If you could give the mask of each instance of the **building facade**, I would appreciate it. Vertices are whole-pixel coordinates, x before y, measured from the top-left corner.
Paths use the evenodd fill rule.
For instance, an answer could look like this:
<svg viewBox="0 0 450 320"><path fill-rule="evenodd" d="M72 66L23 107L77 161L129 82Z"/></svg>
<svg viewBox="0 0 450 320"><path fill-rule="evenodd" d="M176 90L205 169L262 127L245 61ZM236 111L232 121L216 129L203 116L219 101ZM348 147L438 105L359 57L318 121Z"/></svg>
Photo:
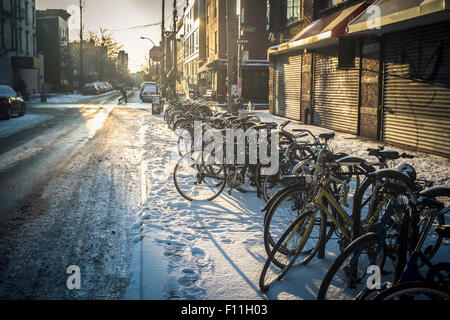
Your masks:
<svg viewBox="0 0 450 320"><path fill-rule="evenodd" d="M27 97L31 94L39 92L41 87L40 60L37 51L36 25L35 4L35 0L0 0L0 84L5 84L15 88L17 84L21 79L26 85L26 90L23 94Z"/></svg>
<svg viewBox="0 0 450 320"><path fill-rule="evenodd" d="M272 113L293 119L336 130L443 155L450 156L450 111L448 69L450 57L447 53L449 17L449 1L442 0L426 1L329 1L284 0L267 2L272 14L268 16L270 36L273 45L267 52L271 62L270 91L270 109Z"/></svg>
<svg viewBox="0 0 450 320"><path fill-rule="evenodd" d="M182 42L184 58L182 70L177 70L182 72L183 84L183 89L186 96L195 96L202 95L205 86L202 79L198 77L198 70L200 65L205 62L206 52L206 26L205 22L206 14L206 0L191 0L186 3L183 15L183 33Z"/></svg>
<svg viewBox="0 0 450 320"><path fill-rule="evenodd" d="M211 94L211 99L221 102L225 101L227 96L226 81L226 56L227 50L226 46L227 42L226 9L226 1L212 0L206 0L206 9L205 20L206 24L205 35L205 60L199 67L198 71L199 76L203 81L206 90L210 90Z"/></svg>
<svg viewBox="0 0 450 320"><path fill-rule="evenodd" d="M36 12L37 20L37 51L42 53L45 61L53 62L45 64L45 82L51 85L52 91L66 91L69 89L70 65L71 65L69 48L69 35L68 20L70 15L66 10L53 9L39 10Z"/></svg>
<svg viewBox="0 0 450 320"><path fill-rule="evenodd" d="M124 50L120 50L118 53L117 64L117 69L119 76L120 81L122 82L126 82L129 76L128 55Z"/></svg>
<svg viewBox="0 0 450 320"><path fill-rule="evenodd" d="M237 86L241 96L246 101L251 101L257 103L267 103L268 99L269 62L266 53L269 46L268 33L266 26L266 2L261 0L236 0L236 12L238 24L238 31L239 41L236 56L238 63L236 71L236 77L233 81ZM205 61L200 62L198 74L206 91L212 92L212 99L222 103L226 101L227 91L226 77L227 73L227 34L226 1L212 0L206 0L205 29Z"/></svg>
<svg viewBox="0 0 450 320"><path fill-rule="evenodd" d="M246 43L238 44L238 78L237 82L244 104L248 102L264 104L268 104L269 82L269 62L267 59L267 50L270 44L268 37L268 31L266 21L266 5L265 1L245 0L237 0L238 24L238 30L239 38Z"/></svg>

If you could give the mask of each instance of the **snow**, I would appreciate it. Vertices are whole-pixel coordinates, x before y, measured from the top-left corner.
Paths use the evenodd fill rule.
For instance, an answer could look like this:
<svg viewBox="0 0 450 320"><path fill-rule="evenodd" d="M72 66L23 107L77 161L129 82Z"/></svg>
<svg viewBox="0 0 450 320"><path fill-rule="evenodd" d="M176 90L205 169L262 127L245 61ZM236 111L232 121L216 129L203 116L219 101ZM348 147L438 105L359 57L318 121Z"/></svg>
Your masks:
<svg viewBox="0 0 450 320"><path fill-rule="evenodd" d="M136 219L135 228L137 233L130 272L131 283L124 299L223 299L315 299L321 282L327 270L338 254L337 244L335 240L331 240L326 247L325 259L314 258L308 265L291 269L283 280L273 284L268 292L264 294L258 288L259 276L267 257L263 243L263 222L264 214L260 211L265 202L252 193L244 194L234 191L231 196L224 192L212 202L188 202L176 192L172 176L177 159L176 152L177 136L166 127L161 115L149 116L142 123L140 135L145 151L141 165L143 198L141 207ZM437 185L449 185L449 163L447 158L408 151L420 157L409 161L416 169L419 177L435 181ZM349 134L337 133L332 145L336 150L367 158L366 148L379 146L377 142L363 141ZM445 240L435 258L436 261L448 261L450 256L450 242ZM267 114L259 113L263 120L281 122L286 120ZM310 126L302 125L317 134L331 130ZM138 104L131 103L131 107L139 108ZM402 152L400 148L392 148ZM293 123L290 128L297 126Z"/></svg>
<svg viewBox="0 0 450 320"><path fill-rule="evenodd" d="M4 153L0 157L0 172L5 170L18 162L29 158L43 150L52 144L54 140L65 135L70 132L72 139L69 139L67 144L78 144L81 146L89 141L102 126L109 114L113 109L113 105L104 105L100 108L96 106L66 105L65 106L74 108L77 107L81 110L81 116L73 120L71 125L63 122L54 126L53 128L41 134L34 137L25 143ZM0 137L7 136L24 129L35 126L51 117L42 115L34 115L30 114L20 118L16 118L5 122L5 130L1 130L3 122L0 122ZM19 125L14 127L16 121ZM72 125L76 126L75 131Z"/></svg>
<svg viewBox="0 0 450 320"><path fill-rule="evenodd" d="M72 103L76 103L83 99L87 97L94 97L92 96L84 96L81 94L69 94L65 95L53 95L49 97L45 103L48 104L57 104ZM32 104L38 103L41 103L40 97L35 97L28 102Z"/></svg>
<svg viewBox="0 0 450 320"><path fill-rule="evenodd" d="M112 93L118 91L116 90L97 95L84 95L79 93L67 94L53 94L49 97L45 103L45 105L64 104L74 104L82 102L87 99L92 98L102 98L108 96ZM27 103L34 104L40 104L41 102L40 96L33 96L33 98Z"/></svg>
<svg viewBox="0 0 450 320"><path fill-rule="evenodd" d="M136 137L130 137L124 142L130 150L122 156L137 159L138 167L132 164L126 173L117 178L122 190L141 189L141 198L128 200L131 204L140 200L139 208L130 210L134 215L132 256L128 277L130 281L124 299L218 299L225 300L238 299L315 299L321 282L330 265L338 255L337 243L334 239L327 244L325 259L314 258L308 265L296 267L289 271L282 280L272 285L267 293L262 293L258 287L259 276L267 257L263 242L263 223L264 213L260 211L265 202L253 193L244 194L234 191L231 196L225 191L213 202L190 202L181 197L176 190L172 176L177 159L177 135L167 128L162 115L151 115L151 104L143 104L135 94L126 105L102 104L101 106L68 104L59 106L43 105L38 107L80 108L80 117L71 124L62 123L0 156L0 172L17 162L31 157L50 145L59 137L64 137L62 141L70 150L70 144L79 144L80 149L97 134L113 108L129 108L147 111L130 120L140 121L140 129ZM418 177L435 181L436 185L449 185L450 172L448 159L389 146L388 149L415 154L418 158L405 160L416 168ZM109 184L102 177L108 177L109 167L105 165L99 173L96 166L87 166L90 175L95 176L90 189L82 188L83 199L89 199L90 192L96 192L99 185L104 194L92 210L99 226L106 217L104 207L117 205L116 215L121 214L121 206L126 207L126 202L108 203ZM331 145L335 150L369 159L366 149L379 146L378 142L364 141L350 134L336 132L336 137ZM0 137L5 137L48 120L52 116L27 114L23 117L0 122ZM72 188L71 181L62 176L47 189L43 196L53 200L59 191L61 197L66 197L64 190ZM450 242L445 240L433 261L450 261ZM292 122L286 130L298 127L308 128L317 135L331 130ZM285 119L264 113L255 113L265 121L283 122ZM54 216L58 216L62 209L58 207L52 210ZM72 174L73 182L80 173L76 169ZM136 187L135 176L140 174L140 185ZM51 225L44 214L45 224L36 224L36 228L42 225ZM34 242L23 243L23 252ZM113 243L108 250L117 250L118 243ZM130 217L124 215L123 224ZM128 251L124 246L119 253ZM113 262L108 268L115 268ZM78 166L85 166L82 161Z"/></svg>
<svg viewBox="0 0 450 320"><path fill-rule="evenodd" d="M50 115L38 114L26 114L22 117L19 117L8 120L0 120L0 138L4 138L24 130L35 126L54 117Z"/></svg>

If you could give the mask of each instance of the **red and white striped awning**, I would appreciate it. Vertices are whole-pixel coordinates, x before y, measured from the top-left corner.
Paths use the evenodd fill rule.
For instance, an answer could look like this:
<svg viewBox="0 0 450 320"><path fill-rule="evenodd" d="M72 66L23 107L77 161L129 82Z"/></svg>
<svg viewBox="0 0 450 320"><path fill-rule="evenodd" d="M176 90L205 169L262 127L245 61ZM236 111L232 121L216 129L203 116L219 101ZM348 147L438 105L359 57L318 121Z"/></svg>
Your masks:
<svg viewBox="0 0 450 320"><path fill-rule="evenodd" d="M343 9L332 14L314 21L299 33L289 42L285 43L269 48L268 55L278 54L301 49L311 49L326 46L337 43L337 37L345 34L348 23L361 14L367 7L366 3L363 2L344 9Z"/></svg>

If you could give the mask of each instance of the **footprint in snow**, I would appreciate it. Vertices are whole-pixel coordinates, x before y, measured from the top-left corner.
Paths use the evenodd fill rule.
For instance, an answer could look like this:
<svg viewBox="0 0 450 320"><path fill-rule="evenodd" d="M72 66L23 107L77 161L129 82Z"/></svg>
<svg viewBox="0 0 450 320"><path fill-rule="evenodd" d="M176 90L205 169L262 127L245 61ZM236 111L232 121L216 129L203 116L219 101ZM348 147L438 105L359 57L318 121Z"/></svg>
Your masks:
<svg viewBox="0 0 450 320"><path fill-rule="evenodd" d="M205 254L204 250L200 249L202 248L195 247L191 249L192 254L195 258L200 259L201 259L205 258L206 254Z"/></svg>
<svg viewBox="0 0 450 320"><path fill-rule="evenodd" d="M198 273L194 270L190 268L186 268L182 270L182 274L178 279L178 283L184 286L188 287L193 285L200 277Z"/></svg>

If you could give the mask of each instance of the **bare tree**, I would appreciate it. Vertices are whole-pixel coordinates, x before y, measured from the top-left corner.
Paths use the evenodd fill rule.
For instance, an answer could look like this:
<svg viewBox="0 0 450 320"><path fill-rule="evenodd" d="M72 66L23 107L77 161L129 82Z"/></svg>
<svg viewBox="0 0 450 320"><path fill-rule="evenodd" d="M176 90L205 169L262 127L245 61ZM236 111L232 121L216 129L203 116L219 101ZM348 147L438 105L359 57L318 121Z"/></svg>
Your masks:
<svg viewBox="0 0 450 320"><path fill-rule="evenodd" d="M123 45L117 42L114 38L112 32L105 28L100 27L98 33L91 31L88 34L88 38L90 41L94 41L95 45L98 46L102 46L106 47L107 51L108 57L113 57L117 56L119 51L123 48Z"/></svg>

